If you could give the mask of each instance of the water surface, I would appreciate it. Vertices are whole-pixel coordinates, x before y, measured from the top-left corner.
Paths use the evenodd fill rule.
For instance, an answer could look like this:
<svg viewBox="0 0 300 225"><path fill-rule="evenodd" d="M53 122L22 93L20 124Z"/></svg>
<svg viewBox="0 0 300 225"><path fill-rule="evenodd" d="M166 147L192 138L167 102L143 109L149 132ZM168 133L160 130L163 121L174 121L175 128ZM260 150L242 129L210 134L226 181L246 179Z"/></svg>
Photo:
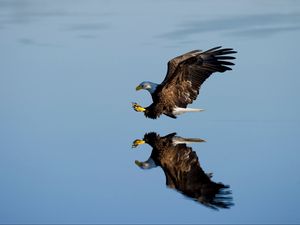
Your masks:
<svg viewBox="0 0 300 225"><path fill-rule="evenodd" d="M300 32L300 3L296 1L216 1L212 2L196 1L149 1L43 0L0 0L0 125L0 177L1 183L0 202L0 223L216 223L300 223L300 215L298 207L300 180L298 171L300 122L298 59ZM164 116L154 122L131 110L131 101L147 106L151 100L147 92L135 92L135 86L145 79L160 83L166 74L166 62L175 56L194 49L206 49L220 45L233 48L238 51L233 71L214 75L203 85L200 96L193 106L207 110L197 114L184 115L176 120ZM165 175L159 167L143 171L135 164L135 160L147 161L152 149L145 145L136 150L131 148L132 141L153 130L162 136L175 132L180 136L205 139L205 143L189 144L196 153L202 168L206 173L213 173L213 181L230 185L234 205L228 209L213 210L167 187Z"/></svg>

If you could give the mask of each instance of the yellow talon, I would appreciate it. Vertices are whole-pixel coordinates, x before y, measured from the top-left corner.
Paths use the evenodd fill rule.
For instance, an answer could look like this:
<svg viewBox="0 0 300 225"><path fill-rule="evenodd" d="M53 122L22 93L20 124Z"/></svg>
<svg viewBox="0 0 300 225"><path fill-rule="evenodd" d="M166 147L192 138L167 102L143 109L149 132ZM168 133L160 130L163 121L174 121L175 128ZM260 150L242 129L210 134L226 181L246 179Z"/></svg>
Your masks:
<svg viewBox="0 0 300 225"><path fill-rule="evenodd" d="M133 148L135 148L139 146L140 145L144 144L146 142L143 140L137 139L133 142L132 147Z"/></svg>
<svg viewBox="0 0 300 225"><path fill-rule="evenodd" d="M146 109L141 106L140 105L136 103L132 103L132 106L135 111L140 112L144 112Z"/></svg>

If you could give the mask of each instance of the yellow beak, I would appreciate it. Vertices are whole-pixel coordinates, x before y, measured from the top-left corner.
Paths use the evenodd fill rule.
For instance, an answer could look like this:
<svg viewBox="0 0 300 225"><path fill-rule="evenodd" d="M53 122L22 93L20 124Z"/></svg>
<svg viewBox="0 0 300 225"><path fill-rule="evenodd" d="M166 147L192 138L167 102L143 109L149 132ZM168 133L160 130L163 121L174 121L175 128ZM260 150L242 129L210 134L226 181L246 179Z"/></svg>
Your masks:
<svg viewBox="0 0 300 225"><path fill-rule="evenodd" d="M133 142L132 147L133 148L135 148L139 146L140 145L145 144L145 141L143 140L137 139Z"/></svg>
<svg viewBox="0 0 300 225"><path fill-rule="evenodd" d="M138 85L136 88L136 91L143 89L142 86Z"/></svg>

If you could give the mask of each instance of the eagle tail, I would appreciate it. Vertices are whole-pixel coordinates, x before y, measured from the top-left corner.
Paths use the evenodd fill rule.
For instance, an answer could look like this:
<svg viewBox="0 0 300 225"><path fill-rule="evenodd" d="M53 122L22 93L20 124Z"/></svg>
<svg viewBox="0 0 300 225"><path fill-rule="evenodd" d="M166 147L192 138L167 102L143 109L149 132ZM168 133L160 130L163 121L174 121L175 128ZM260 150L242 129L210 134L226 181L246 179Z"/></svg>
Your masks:
<svg viewBox="0 0 300 225"><path fill-rule="evenodd" d="M204 111L204 109L200 109L190 108L185 108L185 112L199 112Z"/></svg>
<svg viewBox="0 0 300 225"><path fill-rule="evenodd" d="M205 110L203 109L187 108L175 107L173 111L173 113L175 116L180 115L187 112L200 112Z"/></svg>

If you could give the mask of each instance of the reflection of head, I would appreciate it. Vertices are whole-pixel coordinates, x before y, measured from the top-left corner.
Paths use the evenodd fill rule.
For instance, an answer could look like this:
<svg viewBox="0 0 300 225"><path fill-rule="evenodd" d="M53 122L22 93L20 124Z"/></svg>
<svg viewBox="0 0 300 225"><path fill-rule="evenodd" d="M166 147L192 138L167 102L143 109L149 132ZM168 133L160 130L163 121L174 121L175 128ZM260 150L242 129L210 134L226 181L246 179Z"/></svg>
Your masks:
<svg viewBox="0 0 300 225"><path fill-rule="evenodd" d="M161 137L153 132L144 135L143 141L153 147L150 157L146 162L140 162L136 160L136 164L143 169L149 169L159 165L164 172L166 177L166 185L170 188L175 189L185 195L204 205L214 209L223 208L229 208L233 205L232 201L231 192L228 186L221 183L216 183L211 180L212 174L207 174L202 170L196 152L186 145L188 143L199 142L203 142L203 140L196 138L183 138L178 136L174 133Z"/></svg>
<svg viewBox="0 0 300 225"><path fill-rule="evenodd" d="M135 164L141 168L142 169L149 169L153 168L157 166L152 158L149 158L147 161L141 162L137 160L135 160Z"/></svg>

